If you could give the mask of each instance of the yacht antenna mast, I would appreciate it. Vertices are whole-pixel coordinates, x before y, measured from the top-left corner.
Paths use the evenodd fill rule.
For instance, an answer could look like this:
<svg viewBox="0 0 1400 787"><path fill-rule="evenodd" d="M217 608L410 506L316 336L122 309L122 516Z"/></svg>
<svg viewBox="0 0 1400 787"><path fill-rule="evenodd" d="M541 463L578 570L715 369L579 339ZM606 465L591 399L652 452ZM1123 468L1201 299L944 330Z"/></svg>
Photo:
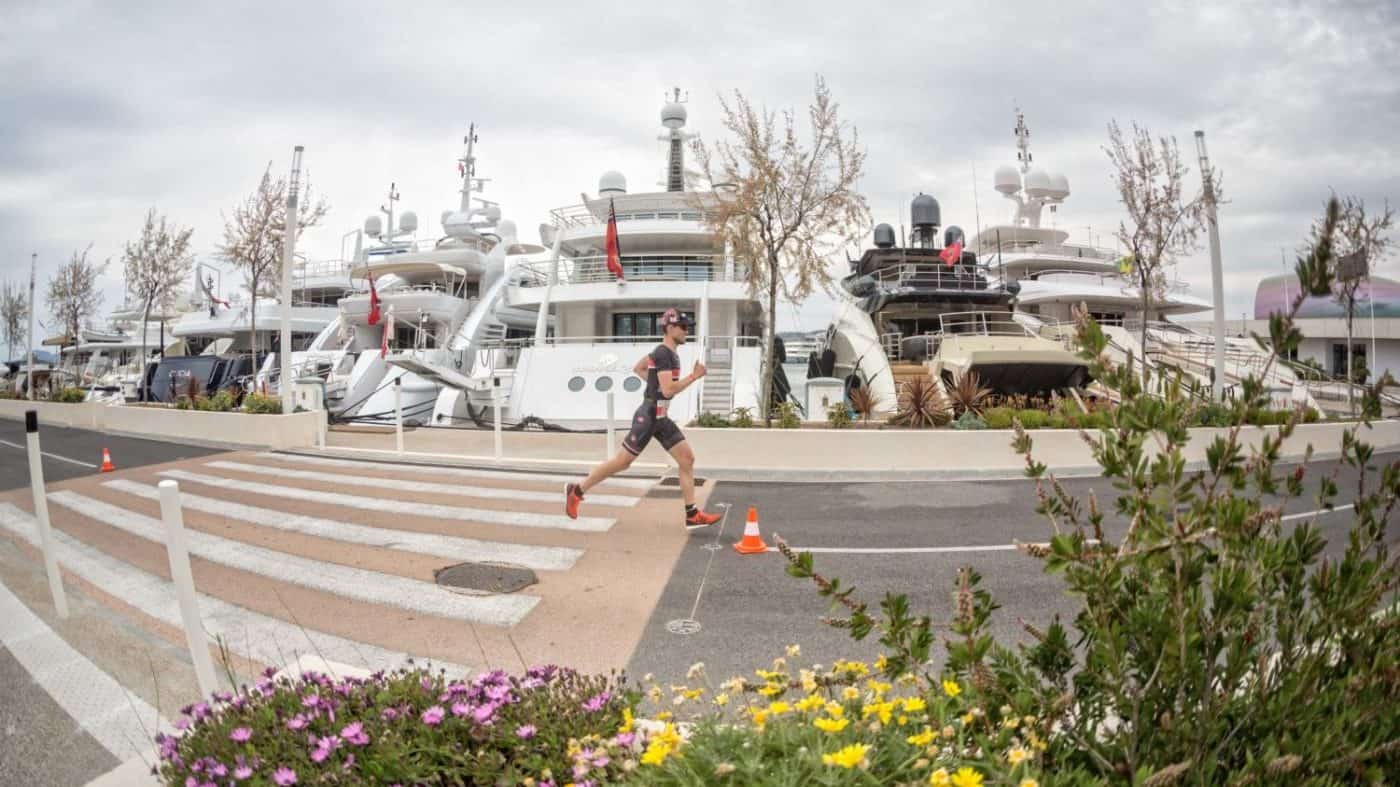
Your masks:
<svg viewBox="0 0 1400 787"><path fill-rule="evenodd" d="M462 196L460 210L464 212L470 211L470 204L475 171L474 144L478 139L474 122L469 127L469 133L463 138L466 149L464 156L458 160L459 166L459 173L463 179L463 183L461 191Z"/></svg>
<svg viewBox="0 0 1400 787"><path fill-rule="evenodd" d="M394 224L394 203L401 199L396 189L396 184L392 181L388 196L387 208L383 204L379 210L387 215L387 222L386 233L383 237L392 242L395 235Z"/></svg>
<svg viewBox="0 0 1400 787"><path fill-rule="evenodd" d="M1017 119L1017 125L1014 131L1017 141L1017 158L1021 166L1021 171L1024 175L1031 170L1032 156L1029 147L1030 132L1024 122L1024 114L1018 105L1015 110Z"/></svg>
<svg viewBox="0 0 1400 787"><path fill-rule="evenodd" d="M681 130L686 123L687 115L684 105L688 99L688 93L683 97L680 88L675 87L672 94L667 96L667 102L662 111L662 123L669 132L660 138L669 142L669 150L666 188L667 192L681 192L685 190L684 149L684 141L692 137Z"/></svg>

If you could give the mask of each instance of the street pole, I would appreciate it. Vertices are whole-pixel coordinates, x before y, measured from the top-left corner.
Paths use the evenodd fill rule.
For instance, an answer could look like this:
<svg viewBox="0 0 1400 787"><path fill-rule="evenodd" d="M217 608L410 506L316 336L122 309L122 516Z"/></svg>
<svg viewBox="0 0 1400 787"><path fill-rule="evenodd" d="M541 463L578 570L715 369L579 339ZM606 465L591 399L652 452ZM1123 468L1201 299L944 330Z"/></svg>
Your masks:
<svg viewBox="0 0 1400 787"><path fill-rule="evenodd" d="M35 511L35 517L39 530L41 549L46 572L57 616L65 619L70 615L56 555L56 548L49 515L42 465L42 452L39 439L37 410L28 410L25 415L27 448L32 497Z"/></svg>
<svg viewBox="0 0 1400 787"><path fill-rule="evenodd" d="M292 345L291 336L292 275L298 218L298 184L302 158L303 146L297 145L294 151L286 202L286 214L281 287L281 315L279 356L280 364L280 389L283 414L290 414L295 410L291 380L292 369L291 360Z"/></svg>
<svg viewBox="0 0 1400 787"><path fill-rule="evenodd" d="M1209 165L1203 130L1196 130L1195 135L1199 164L1203 181L1203 193L1205 202L1211 261L1211 268L1214 309L1214 378L1212 388L1213 400L1223 402L1225 368L1224 357L1225 310L1223 288L1223 277L1220 242L1218 230L1217 209L1212 170Z"/></svg>
<svg viewBox="0 0 1400 787"><path fill-rule="evenodd" d="M33 372L35 360L34 345L34 334L36 314L35 297L35 290L37 259L37 253L33 253L31 259L31 276L29 286L29 295L28 302L29 312L27 366L27 380L28 400L35 400L33 376Z"/></svg>

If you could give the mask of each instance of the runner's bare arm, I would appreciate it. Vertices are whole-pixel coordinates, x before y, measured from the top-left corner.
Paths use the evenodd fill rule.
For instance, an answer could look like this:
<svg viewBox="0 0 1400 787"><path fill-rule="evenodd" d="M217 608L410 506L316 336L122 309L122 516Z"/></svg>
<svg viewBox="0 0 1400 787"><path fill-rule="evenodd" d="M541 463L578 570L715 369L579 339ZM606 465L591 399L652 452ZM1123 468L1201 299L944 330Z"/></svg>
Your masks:
<svg viewBox="0 0 1400 787"><path fill-rule="evenodd" d="M634 365L633 373L645 381L650 355L644 356Z"/></svg>

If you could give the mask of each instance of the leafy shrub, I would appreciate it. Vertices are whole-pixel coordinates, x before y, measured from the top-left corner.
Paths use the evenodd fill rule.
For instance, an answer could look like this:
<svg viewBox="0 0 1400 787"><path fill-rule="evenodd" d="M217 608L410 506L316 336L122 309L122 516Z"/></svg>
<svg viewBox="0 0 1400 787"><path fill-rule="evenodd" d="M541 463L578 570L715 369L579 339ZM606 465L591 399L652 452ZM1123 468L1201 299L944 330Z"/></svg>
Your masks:
<svg viewBox="0 0 1400 787"><path fill-rule="evenodd" d="M727 428L731 426L731 422L721 414L713 412L703 412L696 418L696 426L704 428Z"/></svg>
<svg viewBox="0 0 1400 787"><path fill-rule="evenodd" d="M256 393L250 393L243 399L243 409L245 413L256 414L280 414L282 410L280 398Z"/></svg>
<svg viewBox="0 0 1400 787"><path fill-rule="evenodd" d="M1222 428L1231 425L1233 409L1224 404L1211 402L1200 407L1196 414L1197 424L1201 426Z"/></svg>
<svg viewBox="0 0 1400 787"><path fill-rule="evenodd" d="M889 420L892 425L916 428L924 428L947 425L951 419L950 407L932 380L925 377L920 377L904 382L900 392L897 413Z"/></svg>
<svg viewBox="0 0 1400 787"><path fill-rule="evenodd" d="M195 402L188 397L184 396L181 396L175 400L174 405L175 409L180 410L190 410L195 409Z"/></svg>
<svg viewBox="0 0 1400 787"><path fill-rule="evenodd" d="M1006 406L990 407L983 411L982 418L989 429L1007 429L1011 428L1016 412L1013 408Z"/></svg>
<svg viewBox="0 0 1400 787"><path fill-rule="evenodd" d="M1063 414L1056 412L1047 414L1045 427L1052 429L1062 429L1067 428L1070 424L1069 419Z"/></svg>
<svg viewBox="0 0 1400 787"><path fill-rule="evenodd" d="M11 400L20 398L17 392L13 390L8 381L0 381L0 400Z"/></svg>
<svg viewBox="0 0 1400 787"><path fill-rule="evenodd" d="M1027 429L1037 429L1045 427L1048 421L1049 414L1041 410L1029 409L1017 411L1016 416L1020 421L1023 427Z"/></svg>
<svg viewBox="0 0 1400 787"><path fill-rule="evenodd" d="M752 428L754 424L751 408L745 407L736 408L733 412L732 426L739 428Z"/></svg>
<svg viewBox="0 0 1400 787"><path fill-rule="evenodd" d="M1321 414L1317 409L1309 407L1304 409L1303 422L1309 424L1318 423L1321 419Z"/></svg>
<svg viewBox="0 0 1400 787"><path fill-rule="evenodd" d="M81 403L85 401L87 396L87 392L80 388L72 387L62 387L50 393L49 402L66 403Z"/></svg>
<svg viewBox="0 0 1400 787"><path fill-rule="evenodd" d="M520 678L498 672L480 674L468 683L419 669L340 680L310 672L295 680L270 669L256 685L186 708L177 726L188 728L180 736L158 736L160 777L170 786L232 779L258 784L370 783L499 785L518 784L546 773L607 780L618 775L636 743L629 716L637 698L620 682L550 666L533 668ZM585 744L590 754L580 758Z"/></svg>
<svg viewBox="0 0 1400 787"><path fill-rule="evenodd" d="M831 427L837 429L843 429L848 427L852 424L853 420L850 410L844 401L837 401L828 406L827 411L827 420Z"/></svg>
<svg viewBox="0 0 1400 787"><path fill-rule="evenodd" d="M983 430L988 428L988 424L981 418L970 411L966 411L954 421L952 425L955 430Z"/></svg>
<svg viewBox="0 0 1400 787"><path fill-rule="evenodd" d="M801 427L801 417L795 404L790 401L783 401L778 408L778 418L777 422L778 428L787 429L796 429Z"/></svg>
<svg viewBox="0 0 1400 787"><path fill-rule="evenodd" d="M196 397L194 401L194 409L203 411L228 412L234 409L236 401L233 393L228 390L220 390L211 397ZM280 413L280 401L278 410Z"/></svg>
<svg viewBox="0 0 1400 787"><path fill-rule="evenodd" d="M958 377L948 388L948 396L951 402L954 413L958 415L970 412L974 414L980 414L992 392L989 388L982 387L977 373L969 371Z"/></svg>

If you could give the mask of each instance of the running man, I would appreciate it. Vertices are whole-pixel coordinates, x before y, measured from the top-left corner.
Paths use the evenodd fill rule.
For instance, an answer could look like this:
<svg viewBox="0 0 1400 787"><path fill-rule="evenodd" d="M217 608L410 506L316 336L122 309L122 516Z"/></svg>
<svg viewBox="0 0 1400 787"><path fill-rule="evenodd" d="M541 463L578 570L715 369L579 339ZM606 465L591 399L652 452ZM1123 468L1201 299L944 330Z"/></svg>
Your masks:
<svg viewBox="0 0 1400 787"><path fill-rule="evenodd" d="M667 415L669 402L707 373L703 363L697 362L688 377L680 378L677 347L685 343L692 327L692 320L671 307L662 316L660 322L664 341L635 365L633 372L646 380L644 400L634 416L631 428L616 456L600 464L580 483L566 485L566 515L575 519L586 492L609 477L627 469L655 436L677 462L681 489L685 505L685 528L691 530L715 524L721 516L701 511L695 504L694 473L694 454L680 429Z"/></svg>

